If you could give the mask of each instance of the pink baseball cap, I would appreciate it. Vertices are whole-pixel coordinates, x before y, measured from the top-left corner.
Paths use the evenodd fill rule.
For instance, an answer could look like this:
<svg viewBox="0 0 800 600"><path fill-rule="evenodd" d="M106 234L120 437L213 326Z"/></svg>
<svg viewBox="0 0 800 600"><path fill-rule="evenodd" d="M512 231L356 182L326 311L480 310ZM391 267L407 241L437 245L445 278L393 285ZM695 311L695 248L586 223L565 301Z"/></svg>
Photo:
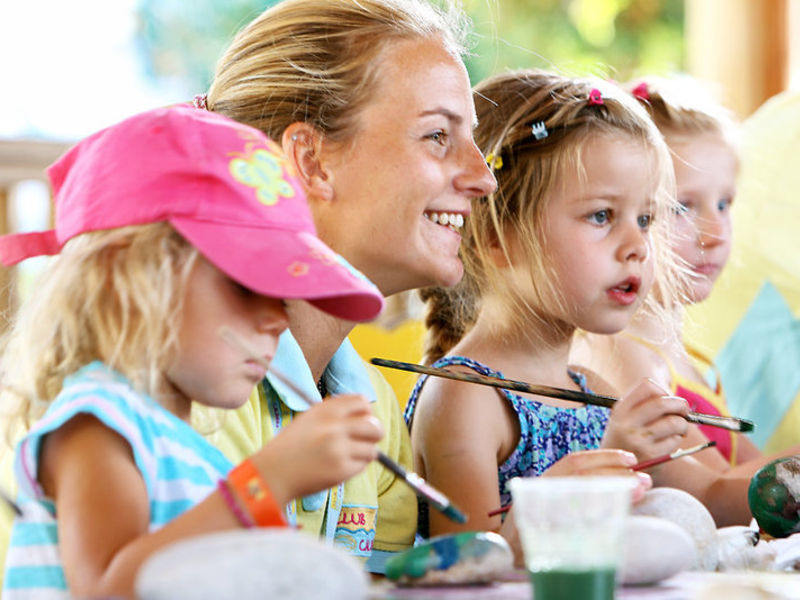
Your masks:
<svg viewBox="0 0 800 600"><path fill-rule="evenodd" d="M84 232L166 221L217 267L239 283L260 294L276 298L305 299L329 314L353 321L371 320L380 313L384 300L376 286L318 239L303 190L281 148L259 131L214 113L183 105L146 111L98 132L78 143L48 169L55 198L55 230L0 236L0 261L9 266L31 256L58 254L67 240Z"/></svg>

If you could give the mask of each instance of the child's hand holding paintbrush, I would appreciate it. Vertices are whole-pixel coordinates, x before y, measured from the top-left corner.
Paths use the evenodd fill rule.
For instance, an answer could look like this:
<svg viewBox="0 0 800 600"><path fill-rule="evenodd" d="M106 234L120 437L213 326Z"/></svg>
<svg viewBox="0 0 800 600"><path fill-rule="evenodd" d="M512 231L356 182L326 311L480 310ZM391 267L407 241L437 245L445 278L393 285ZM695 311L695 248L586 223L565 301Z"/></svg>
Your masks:
<svg viewBox="0 0 800 600"><path fill-rule="evenodd" d="M365 430L363 436L365 444L363 454L353 455L354 459L369 460L376 459L386 468L406 482L420 497L424 499L450 519L459 523L465 523L467 518L446 496L428 484L425 480L415 473L407 471L382 452L378 451L376 457L374 453L374 443L380 440L381 436L375 437ZM278 380L300 397L310 406L320 404L316 399L311 398L288 377L270 365L270 362L257 354L232 330L227 327L222 327L219 332L220 336L234 347L239 349L246 355L263 366L270 376ZM342 404L343 411L349 408L339 401L343 398L353 403L358 402L359 396L336 396L336 405ZM337 478L333 471L327 474L331 479L330 486L342 481L348 477ZM326 461L324 456L326 452L321 452L322 459L315 469L324 469ZM269 444L275 444L283 436L276 436ZM321 436L324 442L325 436L315 435L316 441L320 441ZM311 415L310 411L303 416L307 419ZM326 401L325 405L331 404Z"/></svg>

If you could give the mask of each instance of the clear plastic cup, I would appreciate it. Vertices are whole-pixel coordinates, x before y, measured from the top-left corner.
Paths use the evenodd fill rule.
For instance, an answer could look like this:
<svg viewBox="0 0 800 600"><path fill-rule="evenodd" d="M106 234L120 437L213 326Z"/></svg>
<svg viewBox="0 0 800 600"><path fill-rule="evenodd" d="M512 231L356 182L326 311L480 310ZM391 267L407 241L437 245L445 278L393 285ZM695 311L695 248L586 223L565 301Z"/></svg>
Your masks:
<svg viewBox="0 0 800 600"><path fill-rule="evenodd" d="M514 516L534 590L535 600L613 600L617 569L622 557L625 522L630 510L632 492L636 484L635 477L552 477L516 478L509 482L513 500Z"/></svg>

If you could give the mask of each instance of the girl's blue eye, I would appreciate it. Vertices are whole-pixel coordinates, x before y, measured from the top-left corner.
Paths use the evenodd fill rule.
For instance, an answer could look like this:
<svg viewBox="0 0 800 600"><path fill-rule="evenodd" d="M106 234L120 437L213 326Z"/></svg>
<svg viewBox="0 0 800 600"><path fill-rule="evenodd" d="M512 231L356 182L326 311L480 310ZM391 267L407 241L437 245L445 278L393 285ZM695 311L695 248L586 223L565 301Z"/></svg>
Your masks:
<svg viewBox="0 0 800 600"><path fill-rule="evenodd" d="M595 224L600 225L606 224L610 218L610 211L606 209L603 209L590 214L588 217L589 221Z"/></svg>
<svg viewBox="0 0 800 600"><path fill-rule="evenodd" d="M719 212L724 212L729 209L732 203L732 198L723 198L718 201L717 206Z"/></svg>
<svg viewBox="0 0 800 600"><path fill-rule="evenodd" d="M651 214L644 214L637 217L637 223L641 229L645 230L649 229L650 225L652 224L653 218Z"/></svg>

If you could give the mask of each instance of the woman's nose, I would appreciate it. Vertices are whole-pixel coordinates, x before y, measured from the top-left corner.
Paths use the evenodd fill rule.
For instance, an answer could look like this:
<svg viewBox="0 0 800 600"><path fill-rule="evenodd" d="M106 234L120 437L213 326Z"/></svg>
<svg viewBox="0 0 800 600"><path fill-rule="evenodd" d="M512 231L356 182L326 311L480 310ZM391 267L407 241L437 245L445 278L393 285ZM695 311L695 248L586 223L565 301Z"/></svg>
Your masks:
<svg viewBox="0 0 800 600"><path fill-rule="evenodd" d="M456 187L462 191L466 192L470 197L475 198L483 197L492 193L497 188L497 183L493 173L477 146L473 141L466 150L465 162L463 170L456 178Z"/></svg>

